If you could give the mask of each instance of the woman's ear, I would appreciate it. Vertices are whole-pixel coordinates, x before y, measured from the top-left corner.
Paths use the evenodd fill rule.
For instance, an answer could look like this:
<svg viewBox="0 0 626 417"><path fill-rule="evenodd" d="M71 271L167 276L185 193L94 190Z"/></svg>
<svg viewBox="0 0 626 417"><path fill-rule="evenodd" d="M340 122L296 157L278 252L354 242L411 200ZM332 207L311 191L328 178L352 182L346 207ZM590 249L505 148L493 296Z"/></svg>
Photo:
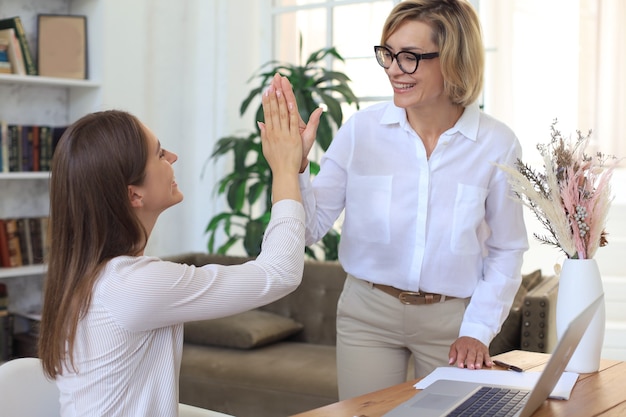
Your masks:
<svg viewBox="0 0 626 417"><path fill-rule="evenodd" d="M128 188L128 192L129 200L131 204L131 206L135 208L139 208L143 207L143 197L138 187L129 184Z"/></svg>

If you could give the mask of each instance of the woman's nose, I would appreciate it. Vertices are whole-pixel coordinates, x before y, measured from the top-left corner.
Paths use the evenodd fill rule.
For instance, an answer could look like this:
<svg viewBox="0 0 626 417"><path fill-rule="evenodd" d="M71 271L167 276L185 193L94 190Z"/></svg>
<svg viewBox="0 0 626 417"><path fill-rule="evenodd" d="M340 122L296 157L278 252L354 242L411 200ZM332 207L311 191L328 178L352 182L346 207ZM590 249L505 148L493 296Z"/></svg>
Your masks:
<svg viewBox="0 0 626 417"><path fill-rule="evenodd" d="M399 66L398 61L397 59L393 59L390 65L386 70L386 71L389 75L390 73L395 74L404 73Z"/></svg>

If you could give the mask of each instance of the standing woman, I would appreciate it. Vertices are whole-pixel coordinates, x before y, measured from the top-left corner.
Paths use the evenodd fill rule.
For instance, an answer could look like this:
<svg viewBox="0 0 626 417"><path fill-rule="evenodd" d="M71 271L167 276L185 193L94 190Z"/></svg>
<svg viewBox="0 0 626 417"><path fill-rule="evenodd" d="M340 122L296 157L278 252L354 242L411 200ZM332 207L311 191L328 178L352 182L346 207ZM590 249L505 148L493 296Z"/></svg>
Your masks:
<svg viewBox="0 0 626 417"><path fill-rule="evenodd" d="M302 152L297 116L289 115L284 95L272 89L264 94L266 124L262 130L263 151L273 172L273 200L272 217L265 234L262 251L256 260L237 266L210 265L198 267L168 262L143 254L146 243L161 211L182 201L183 196L175 181L172 165L178 158L175 154L163 148L153 133L135 117L123 111L105 111L87 115L68 128L55 150L50 189L51 210L50 219L51 246L45 287L39 351L45 373L55 380L60 392L61 413L63 417L98 416L177 416L179 375L182 352L183 322L227 316L269 303L293 291L301 281L304 249L304 215L298 183L298 173Z"/></svg>
<svg viewBox="0 0 626 417"><path fill-rule="evenodd" d="M338 385L341 400L405 381L409 357L413 354L416 376L421 378L437 367L451 364L472 369L493 366L487 348L506 318L521 280L522 257L528 246L521 205L511 195L506 176L495 164L513 164L520 155L521 147L514 133L504 124L481 112L477 103L483 82L484 54L479 20L474 8L465 0L403 0L392 10L384 25L380 45L373 48L377 59L389 78L394 100L359 111L342 126L322 159L320 171L311 184L307 168L307 155L314 141L313 129L301 123L304 153L301 165L301 186L306 214L306 245L322 239L345 208L338 258L348 275L338 306L337 333ZM291 94L285 78L274 84ZM313 114L308 125L316 125L320 114Z"/></svg>

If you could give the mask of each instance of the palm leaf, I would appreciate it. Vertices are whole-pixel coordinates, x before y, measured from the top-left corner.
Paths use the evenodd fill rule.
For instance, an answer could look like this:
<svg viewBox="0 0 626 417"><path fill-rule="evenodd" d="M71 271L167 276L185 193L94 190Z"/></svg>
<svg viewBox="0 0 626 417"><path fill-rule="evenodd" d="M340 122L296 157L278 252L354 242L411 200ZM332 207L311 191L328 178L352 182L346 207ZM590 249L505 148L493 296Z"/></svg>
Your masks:
<svg viewBox="0 0 626 417"><path fill-rule="evenodd" d="M218 214L211 219L205 231L209 233L208 250L213 253L216 242L216 236L221 227L228 240L216 250L225 255L236 243L241 242L249 256L255 256L259 253L264 231L270 218L272 187L272 175L268 164L263 155L259 129L255 123L254 132L244 136L227 136L218 140L209 159L217 159L228 155L232 156L233 170L217 181L216 195L224 195L230 210ZM326 106L327 110L321 117L316 139L319 146L325 151L331 143L334 132L342 123L343 113L340 102L336 97L340 96L349 104L355 103L358 110L358 100L348 85L350 78L340 72L325 69L325 60L329 57L341 61L345 60L333 47L319 49L309 55L304 65L281 63L275 60L267 62L254 72L247 82L257 82L242 102L239 109L241 117L250 108L251 104L260 98L263 92L270 84L275 74L279 73L289 79L292 85L301 117L306 122L313 111L322 103ZM319 245L324 249L326 258L335 256L339 233L328 235ZM255 121L265 121L261 102L254 113ZM313 176L319 172L319 164L315 161L310 161L310 169ZM261 215L255 218L251 215L263 201L266 207L260 207ZM307 247L306 252L308 256L315 257L315 253Z"/></svg>

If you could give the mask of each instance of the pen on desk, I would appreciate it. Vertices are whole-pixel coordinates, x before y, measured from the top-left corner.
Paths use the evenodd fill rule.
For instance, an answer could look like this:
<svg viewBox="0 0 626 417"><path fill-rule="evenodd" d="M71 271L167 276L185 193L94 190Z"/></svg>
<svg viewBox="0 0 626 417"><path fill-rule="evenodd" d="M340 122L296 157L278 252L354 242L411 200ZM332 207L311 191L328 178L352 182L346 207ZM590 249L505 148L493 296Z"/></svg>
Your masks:
<svg viewBox="0 0 626 417"><path fill-rule="evenodd" d="M496 360L492 361L495 365L503 367L509 370L511 370L517 372L523 372L523 369L519 367L500 361Z"/></svg>

